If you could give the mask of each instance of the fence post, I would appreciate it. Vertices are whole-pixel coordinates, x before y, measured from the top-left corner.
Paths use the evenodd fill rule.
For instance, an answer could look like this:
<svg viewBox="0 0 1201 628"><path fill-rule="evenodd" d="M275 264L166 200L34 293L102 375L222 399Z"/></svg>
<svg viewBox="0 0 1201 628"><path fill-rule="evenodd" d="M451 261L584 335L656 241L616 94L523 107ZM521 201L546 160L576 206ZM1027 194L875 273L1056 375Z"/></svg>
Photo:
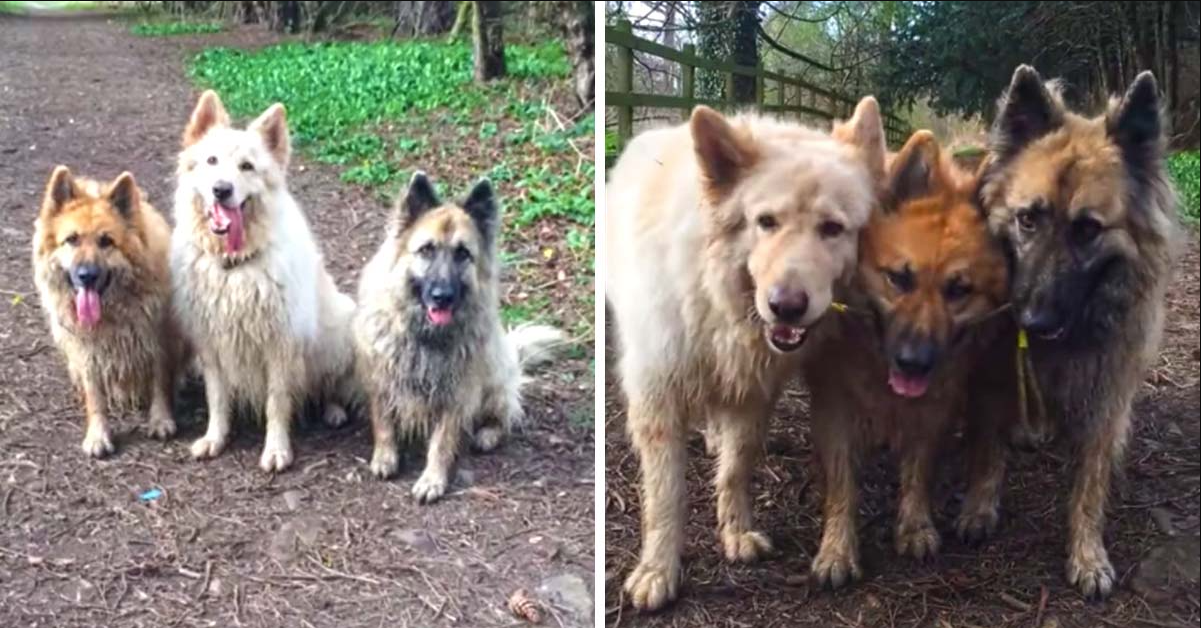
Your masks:
<svg viewBox="0 0 1201 628"><path fill-rule="evenodd" d="M786 95L787 83L781 81L777 81L777 91L776 95L777 105L782 108L786 105Z"/></svg>
<svg viewBox="0 0 1201 628"><path fill-rule="evenodd" d="M633 50L621 44L617 48L617 62L616 66L617 78L617 91L626 94L631 94L633 90ZM620 147L624 147L633 135L633 107L628 105L617 106L618 128L618 136ZM632 34L632 24L626 20L619 20L615 25L615 29L627 34Z"/></svg>
<svg viewBox="0 0 1201 628"><path fill-rule="evenodd" d="M685 63L681 63L682 89L681 97L691 101L695 98L695 66ZM695 44L685 44L681 51L691 59L695 56ZM691 111L685 110L684 115L685 121L689 118Z"/></svg>
<svg viewBox="0 0 1201 628"><path fill-rule="evenodd" d="M766 104L765 97L765 79L763 73L765 68L761 60L757 65L757 73L755 77L755 95L756 105L761 106Z"/></svg>

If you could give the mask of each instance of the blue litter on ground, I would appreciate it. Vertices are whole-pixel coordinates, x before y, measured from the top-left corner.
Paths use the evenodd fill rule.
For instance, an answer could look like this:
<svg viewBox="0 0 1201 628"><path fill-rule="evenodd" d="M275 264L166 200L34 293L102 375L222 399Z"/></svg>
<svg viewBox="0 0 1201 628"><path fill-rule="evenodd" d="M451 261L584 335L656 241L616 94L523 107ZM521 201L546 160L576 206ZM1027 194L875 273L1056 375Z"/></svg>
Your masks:
<svg viewBox="0 0 1201 628"><path fill-rule="evenodd" d="M157 499L163 495L163 490L156 488L143 492L139 497L140 501L145 502L149 502Z"/></svg>

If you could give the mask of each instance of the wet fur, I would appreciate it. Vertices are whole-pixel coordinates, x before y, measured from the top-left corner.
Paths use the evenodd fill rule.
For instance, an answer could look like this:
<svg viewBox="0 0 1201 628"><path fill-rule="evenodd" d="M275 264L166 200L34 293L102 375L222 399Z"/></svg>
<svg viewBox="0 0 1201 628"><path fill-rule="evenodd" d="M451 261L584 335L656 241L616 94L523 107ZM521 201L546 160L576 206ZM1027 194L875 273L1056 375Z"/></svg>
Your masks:
<svg viewBox="0 0 1201 628"><path fill-rule="evenodd" d="M1016 312L1055 306L1069 325L1058 341L1031 337L1031 355L1051 414L1071 439L1076 452L1075 482L1070 496L1067 577L1086 597L1105 597L1118 581L1103 542L1104 512L1112 475L1119 470L1130 429L1131 405L1148 363L1157 352L1164 316L1164 294L1176 248L1175 201L1163 164L1164 136L1155 81L1149 72L1141 74L1123 98L1113 100L1105 114L1090 119L1066 108L1053 85L1047 86L1033 69L1022 65L1001 100L980 196L992 228L1006 243L1014 264L1013 300ZM1073 230L1089 215L1105 225L1099 236L1086 246L1073 244ZM1020 213L1036 207L1038 220L1025 230Z"/></svg>
<svg viewBox="0 0 1201 628"><path fill-rule="evenodd" d="M627 427L641 464L642 548L639 561L624 583L634 607L653 611L677 597L687 500L684 494L687 429L705 427L718 461L716 477L718 532L725 556L732 561L753 561L771 551L768 538L754 529L749 488L750 477L760 455L767 421L782 385L795 374L805 348L782 355L769 347L764 327L771 318L765 295L774 284L808 291L810 302L803 325L812 325L829 305L834 285L852 274L857 233L871 212L883 173L883 135L876 102L868 97L835 140L825 133L759 116L741 115L727 120L713 111L698 107L688 125L643 133L631 142L612 171L607 190L607 298L615 316L620 343L619 373L628 404ZM828 240L818 237L819 224L830 219L840 220L845 232ZM773 213L779 226L770 232L757 230L759 213Z"/></svg>
<svg viewBox="0 0 1201 628"><path fill-rule="evenodd" d="M992 442L997 423L990 415L1011 416L1013 401L996 400L992 407L975 406L965 415L967 377L988 359L1013 351L1014 330L1006 317L991 315L1008 300L1005 259L974 204L975 180L957 170L929 132L919 130L892 161L882 211L875 214L860 236L859 269L852 287L844 294L851 311L825 317L812 340L814 355L802 368L812 396L812 433L825 484L823 537L811 569L818 584L836 588L862 576L858 547L858 470L861 460L883 445L898 457L901 487L894 540L896 552L921 560L932 558L941 547L941 537L933 523L929 493L941 447L964 415L973 444ZM924 396L904 398L889 388L889 372L900 343L913 336L937 348L937 358ZM912 269L915 288L906 292L889 283L883 271L900 267ZM947 282L963 279L972 291L954 301L943 294ZM973 469L973 484L987 481L995 469ZM987 511L988 503L972 503L964 512ZM999 368L1012 385L1012 371L1005 362Z"/></svg>
<svg viewBox="0 0 1201 628"><path fill-rule="evenodd" d="M533 363L533 354L561 341L559 332L543 327L505 331L500 321L496 251L497 211L489 183L480 183L466 201L459 204L438 202L425 175L418 173L397 207L386 238L363 272L359 289L360 307L353 326L360 378L367 389L373 428L374 450L370 470L383 479L395 475L401 466L397 440L429 439L425 469L411 491L420 503L438 500L447 490L463 436L470 436L478 450L492 450L523 416L520 391L523 366ZM421 292L436 270L419 252L424 245L435 247L437 256L463 246L472 256L453 269L462 288L450 324L435 328L428 320Z"/></svg>
<svg viewBox="0 0 1201 628"><path fill-rule="evenodd" d="M66 360L72 382L84 400L86 425L82 447L87 454L99 457L115 450L107 419L109 411L149 411L148 431L156 437L167 438L176 430L171 404L178 367L184 359L185 348L170 313L168 259L170 229L165 219L145 199L128 172L109 184L74 177L66 167L57 166L48 183L33 240L34 279L53 339ZM66 274L72 264L84 260L99 264L111 278L101 297L102 313L100 322L92 329L81 328L76 317L73 287ZM113 245L102 249L96 245L101 234L112 238ZM72 233L79 237L77 247L63 241Z"/></svg>
<svg viewBox="0 0 1201 628"><path fill-rule="evenodd" d="M234 409L241 404L266 418L266 437L260 465L265 471L283 471L294 458L289 435L291 422L307 401L322 405L325 422L336 425L346 421L346 406L354 401L353 352L349 327L354 308L352 299L338 291L302 211L286 188L286 170L290 153L283 107L275 104L244 131L233 129L216 93L203 94L185 132L179 163L171 257L175 312L198 352L205 380L209 417L207 433L193 444L192 453L197 459L216 456L228 441ZM213 201L208 190L218 178L233 180L239 194L247 193L245 247L236 255L225 254L220 238L209 230L205 210ZM252 160L253 171L237 169L237 160ZM209 156L218 156L216 165L207 164Z"/></svg>

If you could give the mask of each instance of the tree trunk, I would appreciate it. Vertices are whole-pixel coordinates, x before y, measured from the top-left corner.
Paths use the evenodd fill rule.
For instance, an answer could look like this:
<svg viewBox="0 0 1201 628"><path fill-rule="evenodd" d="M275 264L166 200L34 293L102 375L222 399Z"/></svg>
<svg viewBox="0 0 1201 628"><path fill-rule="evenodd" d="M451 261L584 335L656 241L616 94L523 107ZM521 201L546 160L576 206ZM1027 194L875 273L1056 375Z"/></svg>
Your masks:
<svg viewBox="0 0 1201 628"><path fill-rule="evenodd" d="M455 15L455 3L451 1L417 1L413 2L395 2L396 12L396 22L392 35L402 31L408 36L414 37L439 35L448 32L454 23Z"/></svg>
<svg viewBox="0 0 1201 628"><path fill-rule="evenodd" d="M465 26L472 17L473 3L468 1L461 1L457 3L456 16L448 37L448 42L453 43L457 41L461 36Z"/></svg>
<svg viewBox="0 0 1201 628"><path fill-rule="evenodd" d="M239 3L240 11L239 21L244 24L250 24L257 23L259 20L256 2L252 0L244 0Z"/></svg>
<svg viewBox="0 0 1201 628"><path fill-rule="evenodd" d="M576 96L582 109L590 107L595 99L595 69L594 18L593 3L589 1L574 1L572 2L555 2L554 7L562 28L568 54L573 66L573 79Z"/></svg>
<svg viewBox="0 0 1201 628"><path fill-rule="evenodd" d="M301 19L301 9L300 2L296 0L284 0L275 2L277 10L277 17L273 25L276 31L294 33L299 32Z"/></svg>
<svg viewBox="0 0 1201 628"><path fill-rule="evenodd" d="M757 67L759 62L757 43L757 31L759 24L759 1L738 1L729 3L729 18L733 23L734 31L730 61L740 66ZM757 99L756 92L756 78L752 76L734 75L732 83L734 101L744 103L755 103Z"/></svg>
<svg viewBox="0 0 1201 628"><path fill-rule="evenodd" d="M478 83L501 77L506 74L503 37L502 8L501 3L496 1L476 1L473 22L474 62L474 77Z"/></svg>

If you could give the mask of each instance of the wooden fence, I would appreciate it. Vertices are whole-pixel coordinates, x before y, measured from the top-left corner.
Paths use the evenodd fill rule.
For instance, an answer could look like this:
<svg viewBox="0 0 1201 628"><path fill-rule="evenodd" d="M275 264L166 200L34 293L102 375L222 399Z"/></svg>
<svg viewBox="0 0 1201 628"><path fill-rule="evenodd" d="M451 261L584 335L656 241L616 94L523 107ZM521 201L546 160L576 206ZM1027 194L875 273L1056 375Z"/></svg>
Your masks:
<svg viewBox="0 0 1201 628"><path fill-rule="evenodd" d="M681 51L633 35L630 23L623 20L605 29L605 44L616 48L616 84L605 92L606 106L617 109L617 151L633 136L634 108L662 108L688 111L700 104L727 110L744 104L733 101L732 83L736 74L755 78L755 103L761 111L803 115L828 121L849 118L858 100L820 87L801 79L769 71L761 67L750 67L698 57L692 44L685 45ZM681 95L635 93L634 88L634 51L678 63L681 70ZM695 73L698 68L723 73L726 78L726 101L698 98L695 94ZM889 112L883 112L886 141L895 148L901 146L910 133L907 123ZM766 102L768 81L775 83L774 102ZM794 96L791 103L788 97L790 90Z"/></svg>

